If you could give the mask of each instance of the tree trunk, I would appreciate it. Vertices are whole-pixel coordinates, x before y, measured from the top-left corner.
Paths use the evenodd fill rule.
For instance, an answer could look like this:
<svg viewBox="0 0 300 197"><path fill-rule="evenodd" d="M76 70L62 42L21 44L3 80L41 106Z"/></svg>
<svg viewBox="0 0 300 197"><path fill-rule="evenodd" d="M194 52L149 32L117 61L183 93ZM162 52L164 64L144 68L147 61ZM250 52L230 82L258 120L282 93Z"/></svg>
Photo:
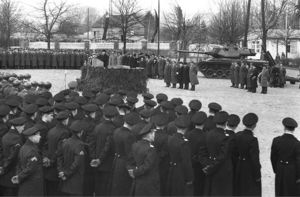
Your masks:
<svg viewBox="0 0 300 197"><path fill-rule="evenodd" d="M126 52L126 48L127 38L126 40L127 36L127 34L125 31L123 34L123 54L127 53Z"/></svg>
<svg viewBox="0 0 300 197"><path fill-rule="evenodd" d="M250 13L251 7L251 0L248 0L247 11L245 25L245 32L244 36L243 47L247 47L248 45L248 39L247 41L249 26Z"/></svg>
<svg viewBox="0 0 300 197"><path fill-rule="evenodd" d="M51 36L52 35L48 33L46 37L47 43L47 49L50 49Z"/></svg>
<svg viewBox="0 0 300 197"><path fill-rule="evenodd" d="M266 46L267 36L267 32L265 20L265 0L261 0L261 6L262 22L262 52L266 52L267 51ZM264 55L262 55L262 58L264 58Z"/></svg>

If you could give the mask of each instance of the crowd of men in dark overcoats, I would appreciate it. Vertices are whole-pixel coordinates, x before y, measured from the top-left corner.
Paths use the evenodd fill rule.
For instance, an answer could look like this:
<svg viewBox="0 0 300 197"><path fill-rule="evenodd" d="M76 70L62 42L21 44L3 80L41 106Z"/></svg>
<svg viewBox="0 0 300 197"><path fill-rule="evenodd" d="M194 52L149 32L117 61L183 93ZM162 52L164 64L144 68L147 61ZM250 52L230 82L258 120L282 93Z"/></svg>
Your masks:
<svg viewBox="0 0 300 197"><path fill-rule="evenodd" d="M30 83L30 75L21 75L3 74L0 78L1 82L0 107L0 188L0 195L5 196L59 196L63 195L102 196L184 196L233 196L261 196L261 169L258 140L254 135L260 118L254 113L248 113L240 120L239 116L225 112L220 104L213 102L208 105L209 113L201 112L202 104L198 99L190 101L188 106L184 106L182 98L170 98L164 93L155 96L149 93L142 94L144 106L136 107L138 100L136 92L120 90L116 92L109 89L100 92L97 88L80 92L76 90L77 82L71 82L68 88L52 96L50 83ZM288 196L299 195L300 173L300 143L293 134L298 125L293 118L284 118L282 122L284 134L274 139L271 148L271 160L275 176L275 191L277 196ZM244 126L244 130L237 132L237 128L241 121Z"/></svg>

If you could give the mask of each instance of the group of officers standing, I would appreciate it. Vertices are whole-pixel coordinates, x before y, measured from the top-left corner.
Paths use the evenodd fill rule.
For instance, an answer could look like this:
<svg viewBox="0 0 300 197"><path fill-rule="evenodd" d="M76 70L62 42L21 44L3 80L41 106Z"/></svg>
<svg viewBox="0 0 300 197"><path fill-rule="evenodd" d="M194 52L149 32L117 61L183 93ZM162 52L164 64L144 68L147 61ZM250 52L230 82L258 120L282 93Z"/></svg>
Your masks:
<svg viewBox="0 0 300 197"><path fill-rule="evenodd" d="M0 51L0 67L3 69L79 69L83 66L85 61L87 60L88 54L85 50L55 50L33 49L12 49L10 50L6 50Z"/></svg>
<svg viewBox="0 0 300 197"><path fill-rule="evenodd" d="M165 94L157 94L155 99L151 93L142 94L144 105L136 107L138 102L137 93L130 91L106 89L100 92L97 88L77 93L76 82L69 83L69 88L52 96L49 86L41 85L35 86L26 79L15 76L12 80L10 75L1 76L0 125L0 194L6 196L59 196L63 195L102 196L181 196L185 195L192 196L247 196L261 196L261 168L258 141L254 134L259 120L255 113L248 113L241 120L239 116L225 112L220 104L212 102L208 105L209 113L201 112L202 104L198 99L190 101L188 106L184 106L182 98L170 98ZM285 134L274 139L271 148L271 161L275 175L275 191L277 196L286 196L299 195L300 173L300 142L292 135L298 125L293 118L284 118L282 122ZM236 132L241 121L244 126L244 130ZM21 82L17 85L13 82L17 80ZM3 91L11 88L15 91Z"/></svg>
<svg viewBox="0 0 300 197"><path fill-rule="evenodd" d="M258 83L260 84L261 88L261 93L263 94L267 94L267 91L268 87L279 87L283 88L286 82L286 70L283 66L282 63L280 63L273 67L269 68L269 66L265 65L263 65L262 70L259 70L253 63L247 64L246 62L242 61L240 65L238 62L233 62L230 68L230 71L231 87L243 89L250 91L248 92L256 93L256 89L258 88Z"/></svg>

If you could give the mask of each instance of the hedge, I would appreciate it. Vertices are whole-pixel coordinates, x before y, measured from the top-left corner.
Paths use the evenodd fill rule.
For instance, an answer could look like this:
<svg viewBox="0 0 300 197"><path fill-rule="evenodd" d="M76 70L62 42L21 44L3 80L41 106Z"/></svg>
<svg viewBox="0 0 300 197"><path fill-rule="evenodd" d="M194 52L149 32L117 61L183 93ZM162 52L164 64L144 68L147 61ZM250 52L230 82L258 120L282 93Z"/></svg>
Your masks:
<svg viewBox="0 0 300 197"><path fill-rule="evenodd" d="M134 91L138 93L142 93L147 92L147 81L148 79L143 69L139 68L135 69L128 69L120 67L105 69L102 67L97 67L85 66L81 68L81 77L79 81L79 90L91 90L96 88L97 90L102 91L108 88L110 88L116 91L121 90Z"/></svg>

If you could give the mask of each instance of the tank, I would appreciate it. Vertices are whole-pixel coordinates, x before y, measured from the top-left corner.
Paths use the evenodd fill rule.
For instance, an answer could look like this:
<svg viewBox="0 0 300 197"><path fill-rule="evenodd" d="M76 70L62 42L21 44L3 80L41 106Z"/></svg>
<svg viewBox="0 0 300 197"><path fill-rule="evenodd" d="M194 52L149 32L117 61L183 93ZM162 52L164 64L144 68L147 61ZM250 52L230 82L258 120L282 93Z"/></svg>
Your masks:
<svg viewBox="0 0 300 197"><path fill-rule="evenodd" d="M233 62L237 62L237 63L241 64L242 61L246 62L248 65L251 63L260 70L262 69L263 65L268 65L269 63L268 61L252 59L246 59L246 57L250 56L254 56L257 54L252 49L232 47L214 47L211 51L203 52L196 52L180 51L178 52L187 53L192 53L205 54L209 56L209 58L203 61L198 62L199 71L206 77L209 78L217 78L215 79L222 78L230 78L230 68Z"/></svg>

